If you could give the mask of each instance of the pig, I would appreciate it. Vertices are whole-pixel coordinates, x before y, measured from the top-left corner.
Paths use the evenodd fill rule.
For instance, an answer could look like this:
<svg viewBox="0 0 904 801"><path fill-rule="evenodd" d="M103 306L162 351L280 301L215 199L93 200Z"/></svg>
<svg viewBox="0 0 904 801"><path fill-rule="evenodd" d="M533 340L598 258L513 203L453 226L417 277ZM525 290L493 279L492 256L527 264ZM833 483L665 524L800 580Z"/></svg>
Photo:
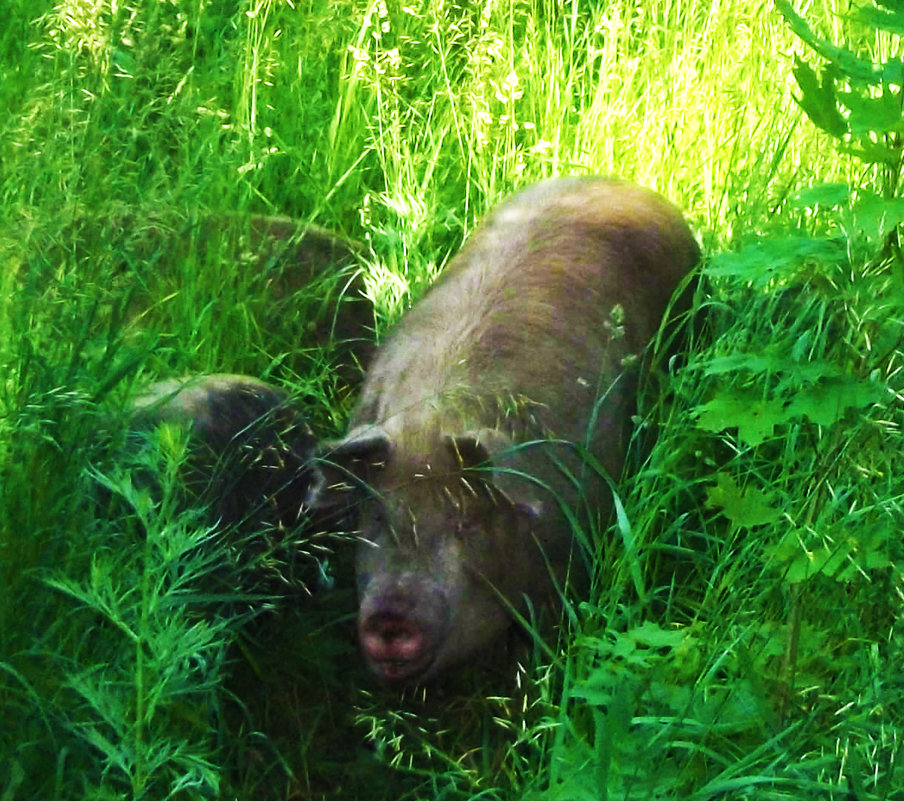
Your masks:
<svg viewBox="0 0 904 801"><path fill-rule="evenodd" d="M374 317L359 262L366 245L327 229L292 218L231 213L202 213L187 217L180 211L149 212L146 208L123 208L116 215L78 214L52 227L57 233L21 230L21 240L29 242L18 265L11 263L21 285L41 285L45 266L66 263L78 254L103 258L102 281L111 282L112 300L131 334L164 324L169 313L183 314L169 302L184 290L186 281L201 268L213 276L220 267L226 296L233 297L238 290L251 301L250 310L278 322L268 327L267 349L290 371L301 374L310 373L312 350L320 349L329 354L329 363L343 392L358 389L373 343ZM200 296L200 286L192 290Z"/></svg>
<svg viewBox="0 0 904 801"><path fill-rule="evenodd" d="M600 178L563 178L542 182L514 196L488 217L425 295L402 319L370 363L346 436L324 449L327 493L358 488L360 499L360 541L355 562L359 597L358 634L365 661L386 682L423 683L499 642L517 619L556 605L569 578L575 535L565 508L581 526L606 524L612 503L608 482L622 472L642 353L657 331L673 293L699 259L699 248L681 213L661 196L625 181Z"/></svg>
<svg viewBox="0 0 904 801"><path fill-rule="evenodd" d="M298 525L323 477L312 460L316 440L302 416L285 391L252 377L232 374L214 374L156 382L137 395L132 404L132 436L165 422L186 426L190 429L189 458L186 467L186 482L195 495L211 504L218 522L227 525L268 525L289 528Z"/></svg>
<svg viewBox="0 0 904 801"><path fill-rule="evenodd" d="M250 272L255 278L249 290L266 297L273 316L291 319L297 314L299 299L304 304L305 322L294 348L286 341L285 349L299 364L302 371L310 366L296 356L314 346L327 348L339 381L353 388L358 386L373 347L373 306L367 299L363 273L356 265L358 257L365 249L363 244L312 224L305 224L290 218L253 215L246 220L244 242L251 256ZM199 223L201 242L213 248L226 227L222 217L210 216Z"/></svg>
<svg viewBox="0 0 904 801"><path fill-rule="evenodd" d="M140 392L132 402L130 428L131 452L147 440L147 432L167 422L188 429L188 452L180 477L188 491L188 502L204 504L210 512L204 521L228 556L217 575L219 585L275 596L312 592L312 581L320 590L334 582L336 568L344 576L348 522L341 509L322 504L312 511L311 502L325 478L314 460L316 440L295 402L285 390L246 375L213 374L156 382ZM327 559L334 570L325 572Z"/></svg>

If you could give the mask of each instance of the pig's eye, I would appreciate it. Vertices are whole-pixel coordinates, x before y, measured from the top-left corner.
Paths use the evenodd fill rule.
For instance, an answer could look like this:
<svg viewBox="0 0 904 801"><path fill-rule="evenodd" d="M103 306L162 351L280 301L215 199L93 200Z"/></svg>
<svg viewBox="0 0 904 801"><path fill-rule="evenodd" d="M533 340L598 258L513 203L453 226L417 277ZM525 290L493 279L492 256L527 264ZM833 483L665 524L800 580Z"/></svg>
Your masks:
<svg viewBox="0 0 904 801"><path fill-rule="evenodd" d="M463 539L473 537L475 533L479 530L479 521L473 518L460 518L455 521L454 528L456 538Z"/></svg>

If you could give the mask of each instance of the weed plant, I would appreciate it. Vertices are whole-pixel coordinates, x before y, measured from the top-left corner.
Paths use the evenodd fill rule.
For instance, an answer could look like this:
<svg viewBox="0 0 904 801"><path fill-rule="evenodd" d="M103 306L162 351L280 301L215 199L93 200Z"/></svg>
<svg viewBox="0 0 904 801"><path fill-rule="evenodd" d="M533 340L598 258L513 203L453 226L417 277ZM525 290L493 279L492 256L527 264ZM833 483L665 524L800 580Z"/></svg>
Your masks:
<svg viewBox="0 0 904 801"><path fill-rule="evenodd" d="M163 0L5 0L0 43L0 581L0 790L1 798L271 799L899 798L904 779L898 747L902 735L901 398L900 124L900 95L897 11L885 2L860 17L833 0L790 11L765 1L564 3L560 0L432 0L408 5L381 0ZM679 345L664 347L637 419L636 454L612 530L594 531L594 591L568 608L572 625L553 654L538 649L512 679L480 670L404 694L370 685L355 651L353 587L337 540L310 595L254 597L221 577L235 546L185 494L179 475L185 440L164 432L144 450L122 453L130 399L144 382L189 373L241 371L289 388L321 438L340 433L356 388L331 349L310 336L311 315L349 274L335 271L277 304L261 288L262 263L249 249L247 215L286 215L356 241L377 339L427 287L485 210L518 187L557 174L613 174L656 188L688 212L709 254ZM885 83L860 83L845 53L884 65ZM883 128L857 114L883 96Z"/></svg>

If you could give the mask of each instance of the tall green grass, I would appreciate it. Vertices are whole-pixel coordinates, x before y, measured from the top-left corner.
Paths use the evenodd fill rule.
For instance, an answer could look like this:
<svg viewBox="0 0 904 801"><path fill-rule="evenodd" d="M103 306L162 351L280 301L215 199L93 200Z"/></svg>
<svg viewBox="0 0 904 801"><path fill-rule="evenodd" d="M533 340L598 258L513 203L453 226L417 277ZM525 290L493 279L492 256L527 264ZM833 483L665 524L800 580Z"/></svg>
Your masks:
<svg viewBox="0 0 904 801"><path fill-rule="evenodd" d="M904 780L896 749L901 723L900 287L870 222L843 205L835 211L792 200L799 190L822 181L874 186L880 178L804 119L793 100L792 53L811 57L768 2L563 2L559 0L293 1L128 0L121 2L7 0L0 42L0 252L0 792L3 798L708 798L895 797ZM312 296L277 315L251 288L258 263L244 256L242 214L284 214L364 242L362 262L379 338L432 281L486 209L519 187L553 174L621 175L659 190L685 209L709 253L740 251L708 262L681 350L643 398L633 476L622 485L623 514L600 544L596 589L574 609L579 625L551 665L526 665L514 690L470 685L467 675L403 698L369 685L355 655L352 590L339 553L324 558L338 585L306 600L249 599L236 589L227 611L214 615L202 588L225 551L200 511L178 503L178 441L123 457L123 410L138 383L185 373L236 371L266 377L297 393L321 437L339 434L354 393L308 333ZM884 61L900 52L900 39L856 25L843 4L827 0L800 10L826 37ZM211 235L194 223L207 214L224 221ZM135 480L156 474L156 493Z"/></svg>

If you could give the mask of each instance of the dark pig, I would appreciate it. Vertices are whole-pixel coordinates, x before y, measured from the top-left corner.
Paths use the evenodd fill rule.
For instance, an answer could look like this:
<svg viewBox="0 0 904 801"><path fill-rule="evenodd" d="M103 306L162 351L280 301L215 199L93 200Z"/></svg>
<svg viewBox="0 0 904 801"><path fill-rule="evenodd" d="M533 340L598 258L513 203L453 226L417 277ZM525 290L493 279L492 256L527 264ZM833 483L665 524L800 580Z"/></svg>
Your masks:
<svg viewBox="0 0 904 801"><path fill-rule="evenodd" d="M225 558L215 576L218 586L275 596L311 593L314 585L321 589L351 573L351 556L347 547L349 522L344 509L323 504L313 509L310 503L325 479L314 459L316 441L294 398L282 389L245 375L215 374L158 382L148 387L133 400L130 430L131 454L147 442L149 432L166 423L187 429L187 454L179 476L187 492L186 503L210 510L204 522L210 527ZM215 592L215 584L206 591Z"/></svg>
<svg viewBox="0 0 904 801"><path fill-rule="evenodd" d="M698 247L680 211L654 192L618 180L567 178L539 183L500 206L474 234L431 289L398 325L370 365L347 437L327 451L323 461L336 475L365 488L357 563L360 640L365 659L378 676L391 681L424 681L500 639L518 613L554 605L570 561L573 533L559 504L575 509L579 520L608 520L612 499L605 481L580 452L584 448L613 479L622 469L634 400L639 357L658 328L674 290L699 259Z"/></svg>
<svg viewBox="0 0 904 801"><path fill-rule="evenodd" d="M186 467L186 483L194 495L211 504L218 519L222 524L266 525L290 528L299 524L316 489L323 480L321 471L311 462L316 439L285 391L254 378L230 374L213 374L158 382L147 387L133 402L133 431L137 434L162 423L175 423L189 428L189 457Z"/></svg>

